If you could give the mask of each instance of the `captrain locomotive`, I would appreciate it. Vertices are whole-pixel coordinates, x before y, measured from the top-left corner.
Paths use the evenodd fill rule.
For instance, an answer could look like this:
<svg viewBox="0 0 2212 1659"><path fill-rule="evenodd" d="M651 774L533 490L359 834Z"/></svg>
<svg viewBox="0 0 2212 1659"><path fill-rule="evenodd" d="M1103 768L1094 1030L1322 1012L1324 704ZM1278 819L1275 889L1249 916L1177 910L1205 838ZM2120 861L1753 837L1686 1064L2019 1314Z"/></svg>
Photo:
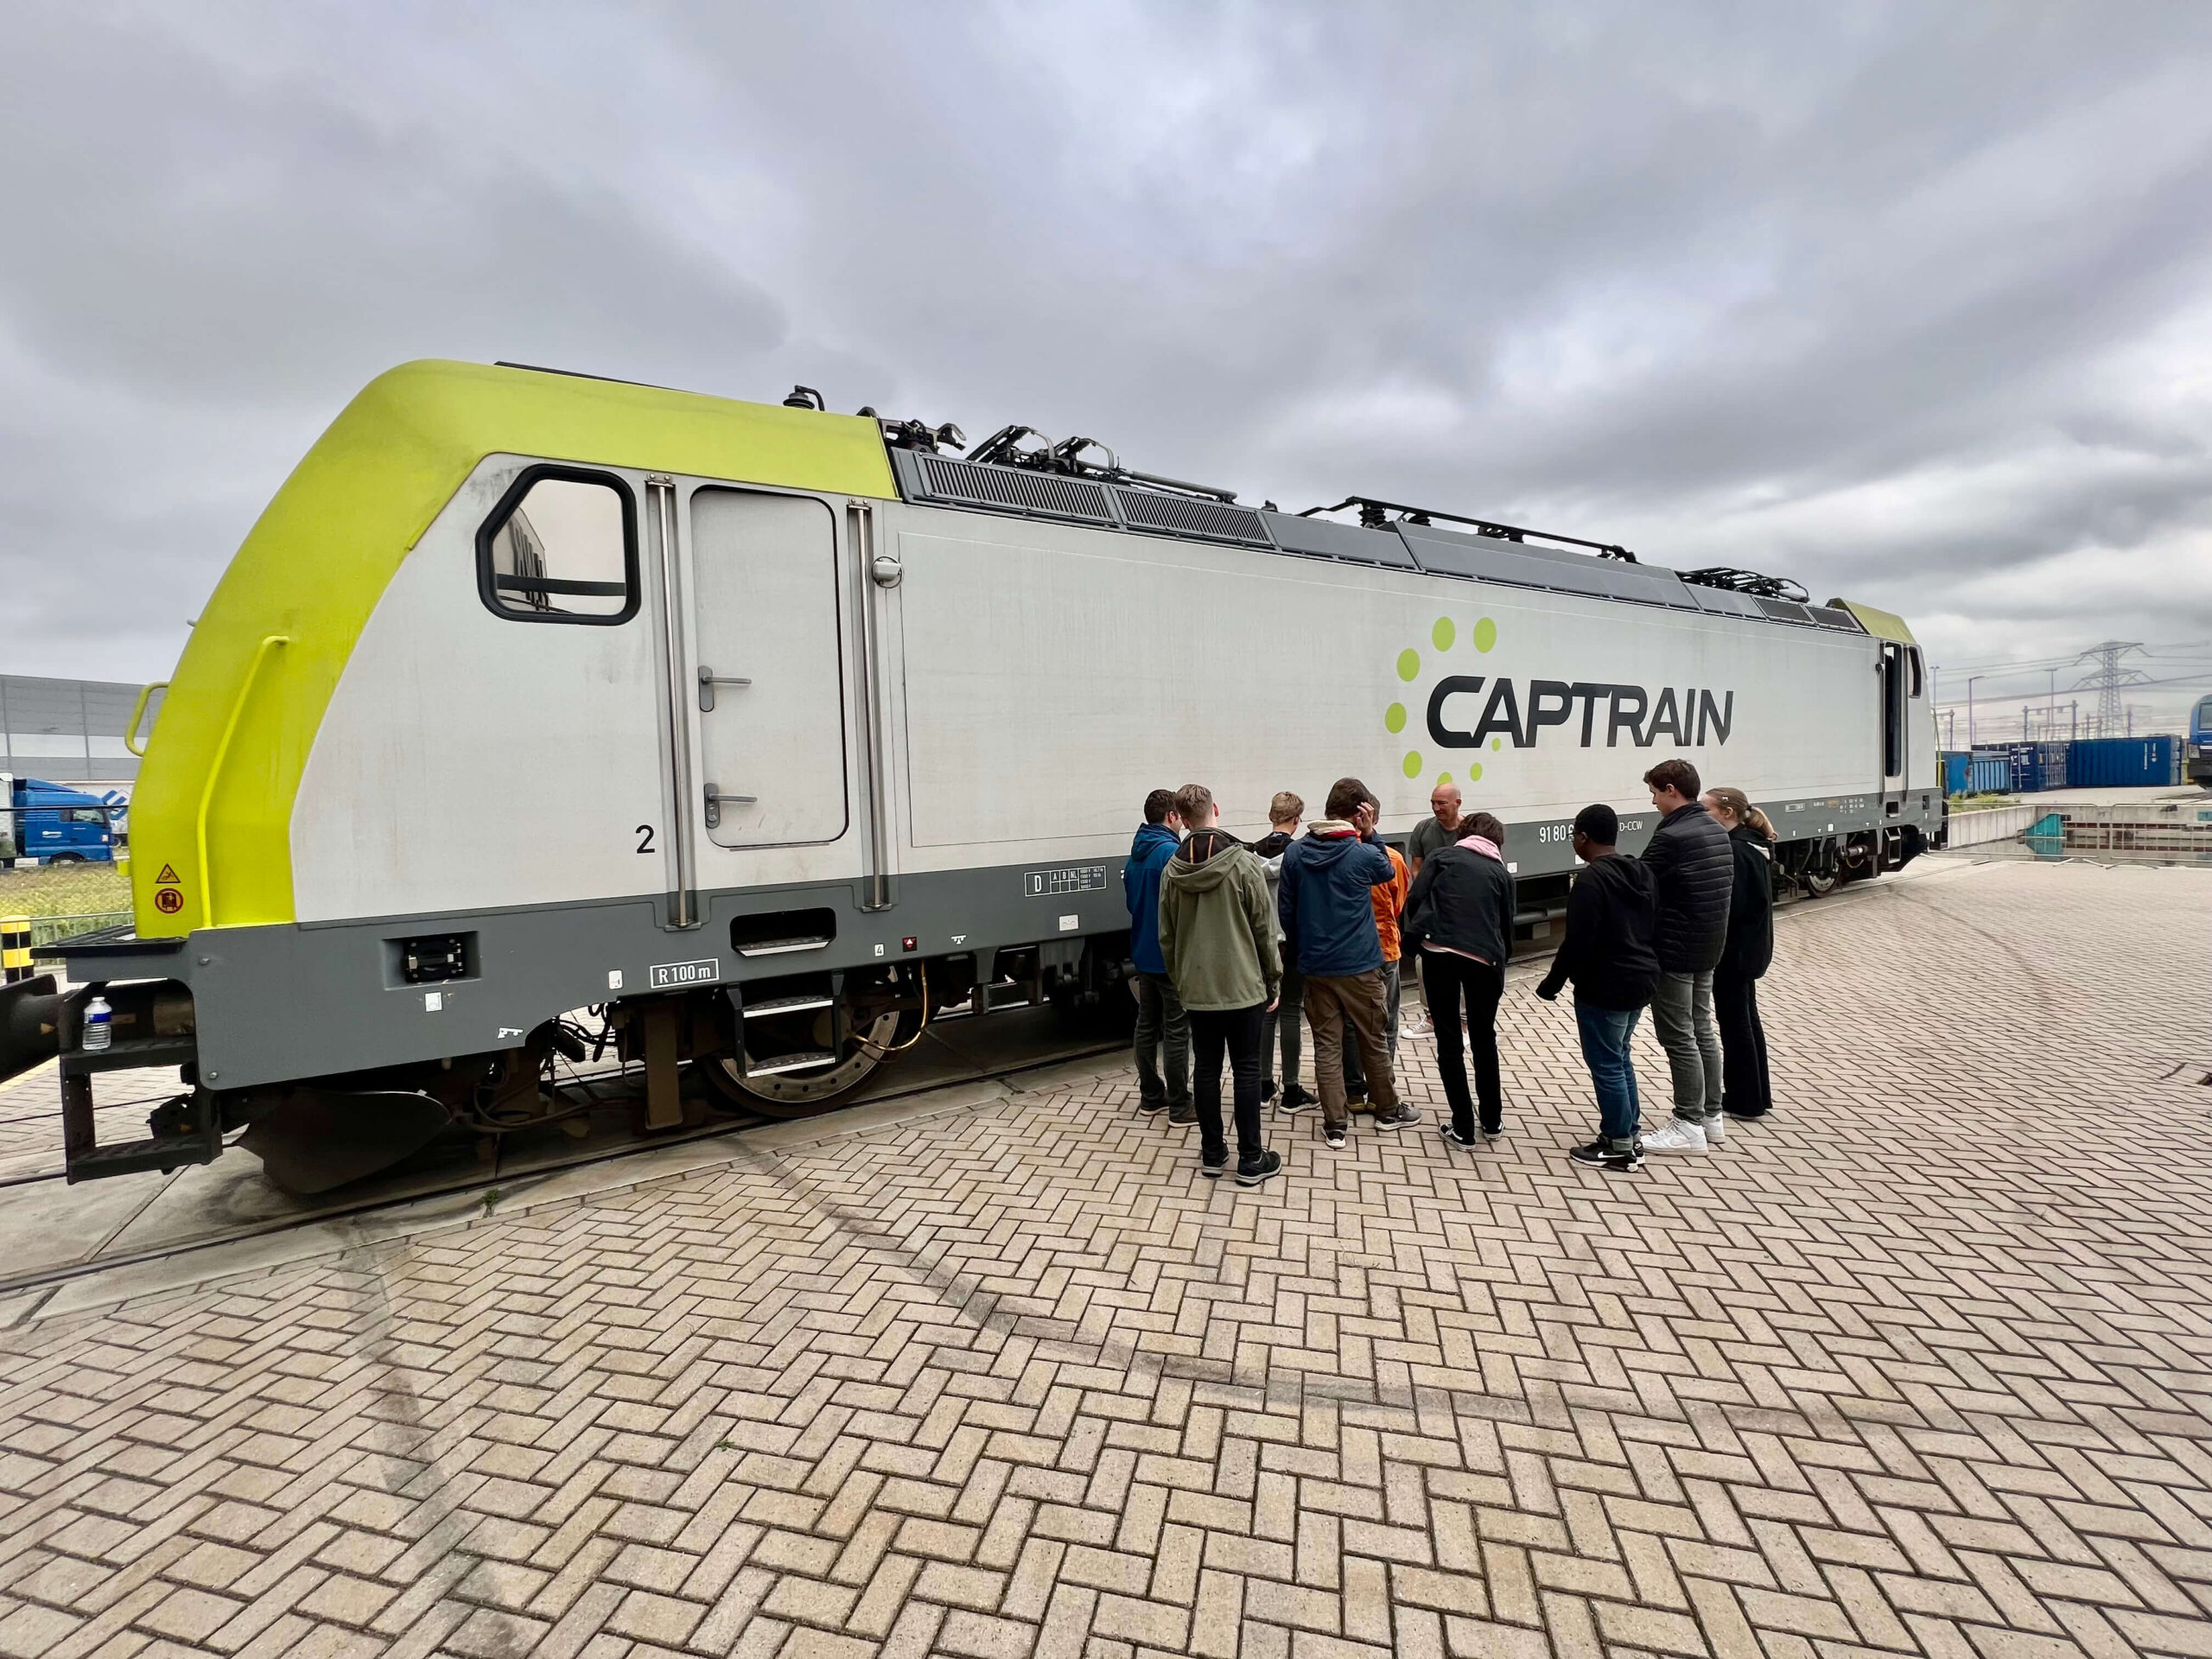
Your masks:
<svg viewBox="0 0 2212 1659"><path fill-rule="evenodd" d="M1146 791L1202 779L1233 830L1258 832L1280 788L1318 802L1337 775L1360 774L1383 800L1386 834L1410 829L1440 777L1504 820L1532 932L1562 909L1574 811L1610 799L1632 851L1653 823L1639 775L1669 753L1750 793L1781 830L1781 868L1813 893L1908 861L1942 824L1934 725L1919 650L1898 618L1734 570L1662 570L1616 548L1360 498L1302 515L1127 468L1103 445L1008 428L963 457L957 429L826 412L813 395L758 405L519 366L418 362L382 375L340 414L265 510L206 606L154 721L133 804L133 928L66 943L67 976L10 986L0 1007L0 1076L60 1052L69 1179L209 1160L239 1128L281 1184L314 1190L402 1154L451 1122L511 1125L555 1109L543 1084L581 1023L643 1066L648 1122L674 1124L686 1066L727 1101L787 1116L826 1108L938 1012L1099 1001L1127 972L1121 862ZM178 1066L181 1088L137 1141L96 1144L90 1078L104 1068ZM96 994L113 1007L110 1046L86 1047L83 1012Z"/></svg>

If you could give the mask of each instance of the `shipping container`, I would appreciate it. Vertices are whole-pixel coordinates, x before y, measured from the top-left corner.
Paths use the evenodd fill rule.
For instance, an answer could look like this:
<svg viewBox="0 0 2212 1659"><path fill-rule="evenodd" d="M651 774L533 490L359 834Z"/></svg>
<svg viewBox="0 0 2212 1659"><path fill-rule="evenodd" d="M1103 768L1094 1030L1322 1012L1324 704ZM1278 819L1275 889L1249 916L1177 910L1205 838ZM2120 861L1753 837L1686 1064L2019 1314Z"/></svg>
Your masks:
<svg viewBox="0 0 2212 1659"><path fill-rule="evenodd" d="M1948 752L1942 754L1946 794L1952 797L2007 794L2012 791L2012 772L2009 757L2002 753Z"/></svg>
<svg viewBox="0 0 2212 1659"><path fill-rule="evenodd" d="M2070 744L2066 781L2069 787L2131 787L2177 785L2181 783L2184 740L2174 735L2080 740Z"/></svg>
<svg viewBox="0 0 2212 1659"><path fill-rule="evenodd" d="M1976 749L1976 753L1995 753L2005 758L2009 765L2011 793L2028 793L2068 786L2068 753L2070 745L2066 741L2011 744Z"/></svg>

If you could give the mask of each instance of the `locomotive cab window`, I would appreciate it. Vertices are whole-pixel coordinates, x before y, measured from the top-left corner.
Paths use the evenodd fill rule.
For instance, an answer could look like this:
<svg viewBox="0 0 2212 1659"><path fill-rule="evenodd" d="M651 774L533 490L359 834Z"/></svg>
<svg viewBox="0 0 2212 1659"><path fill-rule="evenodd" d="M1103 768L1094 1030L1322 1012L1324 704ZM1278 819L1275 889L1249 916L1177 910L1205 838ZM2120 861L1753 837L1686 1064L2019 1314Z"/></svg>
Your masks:
<svg viewBox="0 0 2212 1659"><path fill-rule="evenodd" d="M514 620L608 625L626 620L639 607L639 587L636 522L632 497L620 480L606 474L552 467L532 467L517 480L478 533L479 582L484 602L497 613Z"/></svg>

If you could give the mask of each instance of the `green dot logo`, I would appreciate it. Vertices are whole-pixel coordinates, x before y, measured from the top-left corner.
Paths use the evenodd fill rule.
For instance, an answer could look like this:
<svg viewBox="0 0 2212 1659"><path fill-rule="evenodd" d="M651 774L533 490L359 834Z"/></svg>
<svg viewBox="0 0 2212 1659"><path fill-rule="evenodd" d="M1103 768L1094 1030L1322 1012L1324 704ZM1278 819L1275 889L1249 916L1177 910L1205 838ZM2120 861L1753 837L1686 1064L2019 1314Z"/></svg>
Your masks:
<svg viewBox="0 0 2212 1659"><path fill-rule="evenodd" d="M1450 652L1461 638L1460 626L1450 616L1435 616L1427 635L1433 650L1440 654ZM1478 652L1489 653L1497 644L1498 631L1496 620L1487 616L1476 619L1465 635ZM1410 645L1398 652L1395 665L1399 679L1410 687L1422 677L1422 652ZM1382 715L1385 730L1394 736L1406 733L1412 721L1411 699L1389 702ZM1425 756L1418 750L1403 751L1399 763L1404 778L1416 781L1422 774ZM1484 778L1483 764L1470 760L1465 767L1465 780L1470 786ZM1452 772L1438 772L1435 788L1454 784ZM1503 752L1503 739L1491 741L1492 753ZM1417 688L1414 696L1428 695L1424 689Z"/></svg>

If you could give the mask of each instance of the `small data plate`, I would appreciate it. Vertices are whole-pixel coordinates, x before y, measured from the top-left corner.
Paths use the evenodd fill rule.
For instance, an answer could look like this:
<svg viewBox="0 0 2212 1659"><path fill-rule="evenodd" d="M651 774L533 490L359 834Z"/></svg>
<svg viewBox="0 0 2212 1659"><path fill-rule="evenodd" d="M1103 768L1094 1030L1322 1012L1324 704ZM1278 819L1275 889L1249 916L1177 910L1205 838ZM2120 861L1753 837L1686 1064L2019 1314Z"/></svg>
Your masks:
<svg viewBox="0 0 2212 1659"><path fill-rule="evenodd" d="M679 963L652 965L649 970L649 985L652 989L674 988L718 982L721 976L718 962L715 958Z"/></svg>
<svg viewBox="0 0 2212 1659"><path fill-rule="evenodd" d="M1083 866L1027 871L1023 876L1025 897L1055 897L1106 889L1107 872L1105 866Z"/></svg>

